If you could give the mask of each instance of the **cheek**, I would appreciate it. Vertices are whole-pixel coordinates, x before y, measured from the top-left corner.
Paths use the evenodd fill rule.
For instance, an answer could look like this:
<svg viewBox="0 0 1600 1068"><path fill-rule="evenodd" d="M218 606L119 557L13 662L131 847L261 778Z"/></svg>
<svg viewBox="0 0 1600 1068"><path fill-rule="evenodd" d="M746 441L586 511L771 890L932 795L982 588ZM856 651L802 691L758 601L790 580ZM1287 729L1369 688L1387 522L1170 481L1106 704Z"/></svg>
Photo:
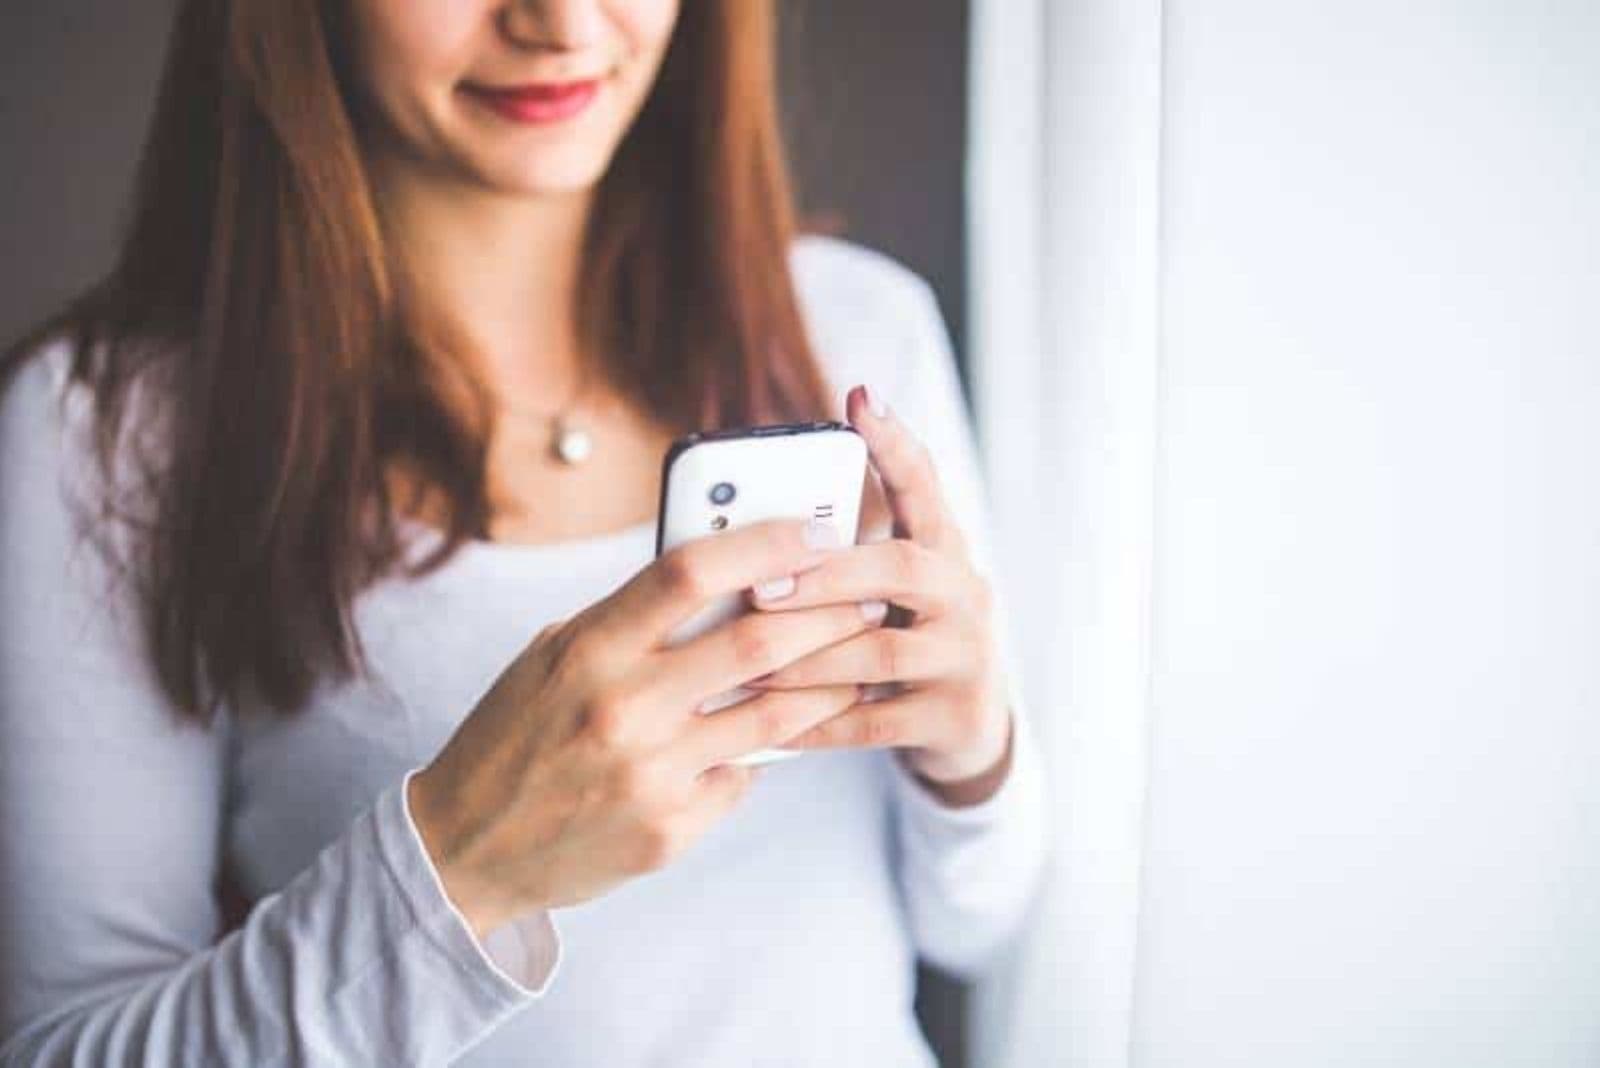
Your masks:
<svg viewBox="0 0 1600 1068"><path fill-rule="evenodd" d="M356 55L364 86L370 96L382 103L393 119L404 125L404 117L424 101L448 93L466 69L492 3L488 0L356 0L351 6Z"/></svg>
<svg viewBox="0 0 1600 1068"><path fill-rule="evenodd" d="M657 57L664 52L671 38L679 14L679 0L611 0L608 6L613 22L620 30L631 53L638 58Z"/></svg>
<svg viewBox="0 0 1600 1068"><path fill-rule="evenodd" d="M611 132L608 139L614 142L638 115L659 76L661 64L677 24L680 0L609 0L604 5L613 32L614 48L623 61L616 87L618 91L616 117L619 126Z"/></svg>

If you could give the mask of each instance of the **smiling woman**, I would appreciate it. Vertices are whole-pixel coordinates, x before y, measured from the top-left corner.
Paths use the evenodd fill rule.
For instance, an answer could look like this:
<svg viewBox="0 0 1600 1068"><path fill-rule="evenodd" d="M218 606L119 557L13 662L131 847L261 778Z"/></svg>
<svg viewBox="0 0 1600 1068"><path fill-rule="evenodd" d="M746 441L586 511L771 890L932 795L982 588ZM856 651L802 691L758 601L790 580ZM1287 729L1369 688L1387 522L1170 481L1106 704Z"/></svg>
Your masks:
<svg viewBox="0 0 1600 1068"><path fill-rule="evenodd" d="M674 434L709 426L837 414L803 326L786 262L795 224L773 103L771 13L764 3L695 3L681 13L669 1L348 5L326 24L315 1L218 3L194 0L181 6L139 180L129 235L108 277L13 348L6 363L22 362L51 336L72 336L73 379L93 388L102 466L131 413L126 396L182 361L160 390L170 449L145 463L137 500L109 503L143 518L149 565L146 619L163 685L187 714L203 719L208 698L236 697L247 684L285 711L303 700L318 669L352 669L347 594L400 560L399 518L428 518L450 537L436 564L465 539L549 540L621 527L651 515L659 452ZM529 129L486 115L459 88L610 71L608 89L573 122ZM547 449L548 419L583 414L616 462L584 476L520 462ZM531 503L557 493L577 507L540 513Z"/></svg>
<svg viewBox="0 0 1600 1068"><path fill-rule="evenodd" d="M484 0L417 6L370 0L350 0L355 58L370 118L389 127L388 143L433 164L439 172L501 190L535 194L586 190L601 177L656 80L679 18L678 0L640 0L603 4L508 4ZM685 18L740 19L738 12L690 12ZM563 43L560 51L539 47L552 39ZM513 47L485 47L495 39Z"/></svg>
<svg viewBox="0 0 1600 1068"><path fill-rule="evenodd" d="M0 412L0 1063L750 1065L928 1065L911 1007L915 957L970 975L1016 932L1042 863L1042 800L1031 733L999 651L1004 613L992 597L982 489L947 336L928 284L878 252L796 231L773 100L772 5L758 0L566 0L417 4L378 0L189 0L182 4L123 251L105 279L10 351ZM846 417L866 441L876 474L864 504L869 544L840 545L797 520L754 523L653 555L650 537L663 449L687 429ZM792 594L679 645L666 636L712 600L786 578ZM754 782L737 757L788 742L812 751ZM734 709L699 715L704 699L761 676L764 692Z"/></svg>

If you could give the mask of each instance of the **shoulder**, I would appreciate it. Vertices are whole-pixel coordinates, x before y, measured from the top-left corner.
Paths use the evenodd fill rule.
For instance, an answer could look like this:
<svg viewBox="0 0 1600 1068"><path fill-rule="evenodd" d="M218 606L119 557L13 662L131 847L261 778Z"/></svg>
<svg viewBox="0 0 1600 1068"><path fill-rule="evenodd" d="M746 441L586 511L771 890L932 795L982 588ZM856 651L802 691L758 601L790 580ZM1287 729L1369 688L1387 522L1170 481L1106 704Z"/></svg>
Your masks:
<svg viewBox="0 0 1600 1068"><path fill-rule="evenodd" d="M103 339L82 350L73 333L63 328L15 354L7 374L0 378L0 442L36 450L81 451L88 443L84 440L95 420L100 393L114 394L113 403L119 435L115 451L121 459L125 453L149 454L163 420L163 371L173 370L172 349L149 342L113 344ZM11 460L11 451L0 445L0 457ZM117 361L116 374L108 375L111 360Z"/></svg>
<svg viewBox="0 0 1600 1068"><path fill-rule="evenodd" d="M90 454L92 397L87 387L74 387L71 374L76 349L66 338L54 337L18 354L0 389L0 550L16 558L35 559L49 555L46 546L52 541L66 539L72 531L69 505L81 505L91 482Z"/></svg>
<svg viewBox="0 0 1600 1068"><path fill-rule="evenodd" d="M904 263L885 252L844 238L819 234L801 234L791 244L791 261L799 283L816 287L836 287L862 293L911 295L927 289L926 281Z"/></svg>
<svg viewBox="0 0 1600 1068"><path fill-rule="evenodd" d="M844 239L825 235L808 234L798 237L791 247L791 263L796 285L808 312L831 324L873 323L885 316L903 316L922 312L933 290L922 276L888 253Z"/></svg>
<svg viewBox="0 0 1600 1068"><path fill-rule="evenodd" d="M945 326L932 288L925 279L902 262L881 251L843 239L819 234L799 236L791 247L792 272L802 315L822 366L841 394L857 381L866 381L892 396L904 392L907 381L951 358Z"/></svg>
<svg viewBox="0 0 1600 1068"><path fill-rule="evenodd" d="M132 501L153 454L152 409L145 376L135 375L113 426L101 427L97 418L96 388L75 373L80 362L77 344L66 334L55 334L19 353L0 385L0 520L0 542L56 538L106 515L107 504L126 515L143 517L144 507ZM116 435L109 470L104 467L100 436L108 428Z"/></svg>
<svg viewBox="0 0 1600 1068"><path fill-rule="evenodd" d="M0 396L8 406L15 403L14 398L20 395L31 396L34 404L41 395L61 392L67 380L73 357L73 345L65 334L55 333L20 351L8 355L10 373L0 381Z"/></svg>
<svg viewBox="0 0 1600 1068"><path fill-rule="evenodd" d="M5 484L13 484L18 477L41 470L41 461L51 459L49 466L55 468L67 429L83 424L83 392L70 389L70 376L75 350L67 337L54 336L18 354L0 385L0 469Z"/></svg>

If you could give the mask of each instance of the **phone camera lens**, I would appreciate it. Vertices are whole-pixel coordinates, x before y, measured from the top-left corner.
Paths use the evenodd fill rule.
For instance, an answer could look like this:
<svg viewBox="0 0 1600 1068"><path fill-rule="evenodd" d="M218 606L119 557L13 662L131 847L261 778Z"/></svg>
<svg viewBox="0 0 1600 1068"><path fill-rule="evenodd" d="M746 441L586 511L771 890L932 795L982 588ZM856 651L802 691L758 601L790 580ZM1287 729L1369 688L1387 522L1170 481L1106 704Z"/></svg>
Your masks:
<svg viewBox="0 0 1600 1068"><path fill-rule="evenodd" d="M713 503L719 505L724 505L732 501L735 495L735 487L730 482L718 482L710 489L710 498Z"/></svg>

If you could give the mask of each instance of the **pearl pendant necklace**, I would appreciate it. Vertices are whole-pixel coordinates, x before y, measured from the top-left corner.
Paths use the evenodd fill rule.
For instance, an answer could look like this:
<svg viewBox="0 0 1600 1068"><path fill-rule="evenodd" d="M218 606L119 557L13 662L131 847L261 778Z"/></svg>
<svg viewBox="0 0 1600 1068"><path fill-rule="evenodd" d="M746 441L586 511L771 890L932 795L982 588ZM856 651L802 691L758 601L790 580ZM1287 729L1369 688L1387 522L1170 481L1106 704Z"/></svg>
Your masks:
<svg viewBox="0 0 1600 1068"><path fill-rule="evenodd" d="M547 450L550 457L568 467L579 465L589 458L594 449L594 436L587 427L573 421L570 413L575 407L587 384L588 372L586 366L580 374L578 383L566 403L554 412L536 413L514 404L500 403L499 408L502 413L520 419L542 421L547 425L549 436Z"/></svg>
<svg viewBox="0 0 1600 1068"><path fill-rule="evenodd" d="M553 423L552 450L555 457L568 466L578 465L588 458L593 448L593 440L588 430L569 421L565 414L555 416Z"/></svg>

